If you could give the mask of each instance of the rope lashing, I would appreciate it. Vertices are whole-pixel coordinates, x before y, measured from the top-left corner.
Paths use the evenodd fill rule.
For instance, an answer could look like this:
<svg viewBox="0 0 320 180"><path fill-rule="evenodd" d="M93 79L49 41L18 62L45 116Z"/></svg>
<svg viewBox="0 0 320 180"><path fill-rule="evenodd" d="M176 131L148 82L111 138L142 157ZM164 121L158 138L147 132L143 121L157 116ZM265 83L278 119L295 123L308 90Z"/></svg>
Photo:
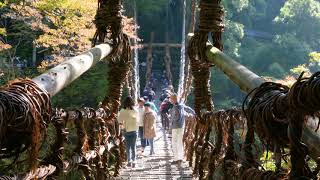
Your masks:
<svg viewBox="0 0 320 180"><path fill-rule="evenodd" d="M319 111L320 105L320 97L319 93L320 85L320 72L316 72L309 78L304 78L300 77L297 81L291 88L288 95L289 105L291 107L294 109L298 110L302 113L305 114L312 115Z"/></svg>
<svg viewBox="0 0 320 180"><path fill-rule="evenodd" d="M118 48L118 47L121 41L121 36L123 27L122 24L122 20L123 16L122 13L123 9L122 5L122 1L116 0L99 0L98 3L98 9L95 18L94 22L96 26L96 32L93 39L93 45L96 45L100 43L111 43L113 46L115 50L114 51L116 52L121 49Z"/></svg>
<svg viewBox="0 0 320 180"><path fill-rule="evenodd" d="M110 41L113 46L112 60L109 65L108 79L110 83L106 97L101 105L106 106L107 104L109 109L113 114L110 116L114 116L118 113L120 102L120 98L122 93L122 89L123 83L127 77L131 68L132 70L132 58L130 45L128 36L123 33L122 14L123 8L121 0L99 0L97 13L95 17L95 22L97 29L94 37L93 44L102 43Z"/></svg>
<svg viewBox="0 0 320 180"><path fill-rule="evenodd" d="M200 5L200 17L199 32L196 32L192 38L189 43L188 50L188 55L190 59L191 70L194 77L195 97L195 111L199 117L202 104L206 104L205 105L206 110L211 111L213 108L213 104L211 100L211 95L209 81L210 83L210 72L209 68L211 64L207 62L206 53L205 55L206 48L206 44L208 41L208 32L214 32L213 37L214 41L216 47L222 50L221 35L224 28L223 19L223 10L220 4L220 0L201 0Z"/></svg>
<svg viewBox="0 0 320 180"><path fill-rule="evenodd" d="M125 159L124 141L121 132L120 132L118 123L116 119L120 106L120 101L122 94L123 87L124 83L128 77L130 70L132 70L132 51L130 45L129 39L127 35L123 33L123 23L122 21L123 17L122 13L123 11L122 0L99 0L97 13L95 17L95 22L97 30L94 36L93 44L108 42L113 45L113 49L111 59L109 63L108 76L108 81L109 83L107 92L105 97L102 103L102 107L106 110L110 110L110 115L106 121L112 122L114 125L112 129L110 129L111 134L113 134L113 139L116 143L116 147L114 149L115 152L119 152L117 158L117 162L115 166L116 171L114 175L116 176L119 172L122 163Z"/></svg>
<svg viewBox="0 0 320 180"><path fill-rule="evenodd" d="M36 168L40 145L42 139L46 133L47 126L50 121L51 111L51 103L50 98L47 92L39 87L36 83L28 79L19 79L11 82L7 85L0 88L0 159L12 157L18 157L23 152L28 149L31 169Z"/></svg>
<svg viewBox="0 0 320 180"><path fill-rule="evenodd" d="M30 180L39 179L43 180L45 179L52 174L53 174L56 169L56 167L51 165L47 165L49 166L41 166L34 170L32 170L24 174L19 173L18 175L6 176L0 176L0 179L3 180Z"/></svg>
<svg viewBox="0 0 320 180"><path fill-rule="evenodd" d="M207 60L205 52L207 48L207 44L209 36L209 32L211 32L212 33L213 45L222 51L223 50L222 39L221 37L224 30L224 25L223 21L224 11L220 3L221 0L201 0L199 5L200 9L200 14L199 31L195 33L194 37L191 40L189 44L190 48L188 48L188 54L191 59L191 57L196 58L193 56L198 56L198 58L203 60L207 62ZM196 42L191 42L194 41Z"/></svg>
<svg viewBox="0 0 320 180"><path fill-rule="evenodd" d="M220 32L222 31L224 27L223 18L224 12L223 8L220 4L221 0L201 0L200 3L199 8L200 6L200 18L199 29L200 31L211 32Z"/></svg>
<svg viewBox="0 0 320 180"><path fill-rule="evenodd" d="M211 131L210 123L207 119L202 117L201 111L204 110L211 112L213 109L213 104L211 96L210 85L210 78L211 74L210 69L211 64L207 61L206 52L206 47L208 40L208 33L212 31L213 38L215 40L214 45L222 50L221 35L224 26L222 23L222 19L223 11L220 5L220 0L201 0L200 5L200 22L199 31L195 33L189 42L188 49L188 55L190 59L191 72L194 78L194 91L195 97L194 110L195 108L197 122L194 135L195 136L188 150L189 151L189 155L188 159L193 159L193 152L196 152L196 159L194 171L195 174L200 174L201 178L204 176L203 171L203 165L199 166L197 161L199 161L204 158L204 153L208 147L208 137ZM190 161L190 166L192 166L192 161ZM217 21L216 19L221 19L221 21ZM221 9L218 12L217 9ZM200 149L200 153L198 149Z"/></svg>
<svg viewBox="0 0 320 180"><path fill-rule="evenodd" d="M288 131L288 136L290 140L290 149L292 169L290 173L290 177L306 177L316 179L316 175L313 174L306 161L308 153L308 147L301 141L302 133L304 125L304 117L307 115L314 115L320 108L319 98L320 82L320 72L316 72L309 78L302 78L303 72L300 76L296 82L292 86L289 91L287 95L288 99L288 105L290 109L290 114L287 115L290 121Z"/></svg>
<svg viewBox="0 0 320 180"><path fill-rule="evenodd" d="M244 125L245 119L243 114L241 110L237 108L232 109L206 113L202 116L204 117L206 122L210 122L210 126L215 128L211 130L206 129L203 125L198 132L202 138L199 138L196 143L202 142L200 146L192 152L198 154L195 159L195 165L194 174L199 174L199 179L212 179L213 176L216 169L222 166L224 170L223 174L226 178L231 177L236 178L239 174L239 167L238 157L234 149L234 126L236 126L244 129ZM190 148L186 148L186 152L188 161L193 162L194 160L189 158L191 157L190 147L194 147L192 139L195 135L196 131L194 127L196 121L188 121L186 128L190 130L185 138L185 146ZM215 137L215 143L211 143L209 138L212 133ZM232 166L228 165L232 164Z"/></svg>
<svg viewBox="0 0 320 180"><path fill-rule="evenodd" d="M285 96L289 89L288 87L277 83L268 82L263 84L258 88L254 90L254 94L249 102L246 110L244 110L244 105L243 107L247 120L247 127L248 129L244 148L247 160L248 167L249 166L257 167L258 166L255 162L253 155L251 151L251 146L254 142L254 132L256 132L261 140L263 144L271 149L284 147L288 145L289 141L287 134L287 129L289 122L285 117L283 113L287 107L281 100L285 100ZM274 107L280 107L282 112L278 112ZM247 99L250 94L249 92Z"/></svg>
<svg viewBox="0 0 320 180"><path fill-rule="evenodd" d="M208 32L213 32L212 36L214 44L214 46L221 50L223 49L223 46L221 40L221 36L224 29L224 25L223 20L224 12L223 8L220 4L222 0L201 0L199 6L201 10L200 11L200 18L199 29L201 33L201 31Z"/></svg>
<svg viewBox="0 0 320 180"><path fill-rule="evenodd" d="M304 123L304 119L306 115L313 115L319 111L320 107L318 92L320 87L320 74L318 71L309 78L302 78L303 73L290 89L286 86L280 84L268 82L263 84L254 90L253 95L249 102L246 112L248 130L244 146L245 155L246 159L243 165L247 168L253 167L257 168L258 164L254 164L254 159L252 153L251 146L254 140L254 133L255 131L265 146L279 154L276 160L276 165L277 169L281 169L281 154L283 153L280 149L284 147L290 147L291 163L292 165L290 173L290 177L302 177L315 178L307 163L308 148L301 140Z"/></svg>
<svg viewBox="0 0 320 180"><path fill-rule="evenodd" d="M111 178L108 169L108 160L110 152L109 149L109 140L110 136L108 128L114 125L112 124L107 124L104 119L110 114L101 108L96 110L89 108L82 108L84 109L72 111L56 110L53 116L53 123L55 124L57 135L56 142L51 147L51 151L41 164L48 165L54 165L57 169L51 177L52 179L61 172L66 173L72 170L81 170L84 174L86 178L90 178L95 177L99 179L106 179ZM61 158L66 155L63 151L65 147L68 134L64 128L67 123L70 122L75 125L77 136L77 143L74 149L71 157Z"/></svg>
<svg viewBox="0 0 320 180"><path fill-rule="evenodd" d="M56 172L55 170L54 175L59 175L63 169L63 159L60 157L63 157L64 151L64 145L68 140L68 132L66 126L67 122L62 118L63 114L65 113L64 110L59 110L56 108L52 114L53 114L53 116L51 120L55 128L56 132L56 136L55 141L51 146L51 150L46 156L41 164L44 165L54 165L56 168Z"/></svg>

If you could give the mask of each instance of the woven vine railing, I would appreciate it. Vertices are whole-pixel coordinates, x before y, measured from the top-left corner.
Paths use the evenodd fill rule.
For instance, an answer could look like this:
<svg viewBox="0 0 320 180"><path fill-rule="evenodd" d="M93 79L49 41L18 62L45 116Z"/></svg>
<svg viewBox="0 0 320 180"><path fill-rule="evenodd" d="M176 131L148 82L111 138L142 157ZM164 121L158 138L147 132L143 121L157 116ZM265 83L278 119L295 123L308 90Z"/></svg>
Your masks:
<svg viewBox="0 0 320 180"><path fill-rule="evenodd" d="M5 179L43 179L49 177L54 179L60 175L71 171L80 170L86 179L109 179L113 176L117 176L125 158L124 141L116 120L116 116L119 110L121 96L124 83L130 72L132 64L131 51L128 36L122 32L122 2L118 0L100 0L95 21L97 29L93 44L100 44L85 53L62 63L45 73L31 80L27 79L16 80L0 88L0 114L1 118L0 131L0 157L2 161L1 171L6 174L0 178ZM50 98L90 68L98 61L106 58L109 64L108 79L109 85L104 99L98 109L87 108L71 111L52 109ZM45 143L49 125L52 125L56 132L54 144ZM65 152L70 141L75 146L72 152ZM67 128L74 127L77 135L70 135ZM77 139L70 140L70 136ZM19 174L12 170L19 170Z"/></svg>
<svg viewBox="0 0 320 180"><path fill-rule="evenodd" d="M319 155L319 147L315 147L311 142L319 142L319 137L305 133L309 129L304 130L305 118L316 114L320 109L318 96L320 80L319 72L308 78L299 78L291 88L280 84L265 81L261 78L225 56L220 50L222 49L221 34L224 26L222 20L223 10L220 4L220 0L200 0L200 18L199 29L190 40L188 50L192 73L194 78L195 106L197 117L195 121L187 121L184 139L187 159L195 175L201 179L317 179L320 166ZM244 102L242 111L238 109L214 112L209 87L210 72L209 67L214 65L222 71L243 90L249 94ZM263 148L269 151L273 151L276 169L275 171L267 171L259 163L258 148L255 148L255 142L254 133L258 137ZM287 150L289 154L291 167L287 170L281 166L281 160L288 156ZM317 168L311 169L308 164L310 147L313 152L312 157L317 164ZM240 139L235 131L240 129L245 130L245 136L240 142L234 139ZM207 46L209 34L212 36L214 46Z"/></svg>
<svg viewBox="0 0 320 180"><path fill-rule="evenodd" d="M309 78L299 78L295 84L290 88L283 85L271 82L263 83L250 94L250 100L244 100L243 110L239 109L222 110L214 112L208 112L201 115L205 119L205 123L192 120L186 121L186 129L184 139L186 149L185 153L187 158L194 170L194 174L201 179L291 179L318 179L320 167L319 154L308 157L309 153L308 148L314 149L315 144L308 146L302 142L302 131L303 126L293 126L291 121L298 122L303 125L307 116L317 114L319 108L317 104L320 102L313 93L316 93L320 83L320 71ZM259 162L261 154L263 149L274 153L275 171L265 170ZM281 160L290 161L291 165L289 169L281 166ZM312 159L317 165L313 168L309 168L308 161ZM260 141L258 142L254 139L254 133L258 136ZM195 128L196 124L200 124L198 132ZM200 134L200 138L194 140L197 133ZM198 158L193 158L194 155L200 157ZM197 147L193 149L189 147ZM201 144L197 146L194 144Z"/></svg>

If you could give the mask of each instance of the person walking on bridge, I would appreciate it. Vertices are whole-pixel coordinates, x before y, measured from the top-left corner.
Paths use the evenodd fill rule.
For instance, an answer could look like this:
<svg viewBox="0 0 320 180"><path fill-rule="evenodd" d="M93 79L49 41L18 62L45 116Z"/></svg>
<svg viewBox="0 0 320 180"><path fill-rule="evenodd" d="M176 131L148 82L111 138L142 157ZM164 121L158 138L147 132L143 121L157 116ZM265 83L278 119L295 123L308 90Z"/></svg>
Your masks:
<svg viewBox="0 0 320 180"><path fill-rule="evenodd" d="M144 131L144 138L148 140L148 142L150 145L150 155L152 155L155 153L154 150L154 145L153 141L156 135L155 127L156 119L156 114L151 108L151 106L149 102L147 102L144 104L145 108L145 112L143 121Z"/></svg>
<svg viewBox="0 0 320 180"><path fill-rule="evenodd" d="M186 106L183 104L178 102L178 98L176 94L175 93L170 95L170 100L173 106L172 107L169 111L170 119L171 117L172 127L172 148L174 159L171 163L180 165L183 161L184 156L183 137L185 121L185 111L194 112L190 107Z"/></svg>
<svg viewBox="0 0 320 180"><path fill-rule="evenodd" d="M146 139L144 137L144 125L143 125L145 110L144 106L145 100L143 98L139 98L138 101L138 113L139 117L138 118L138 122L137 124L139 128L139 132L138 133L140 140L141 144L141 148L140 151L141 155L142 155L147 144Z"/></svg>
<svg viewBox="0 0 320 180"><path fill-rule="evenodd" d="M134 104L135 106L133 99L130 97L126 97L123 104L123 108L120 111L118 117L118 121L121 128L124 132L126 147L126 151L128 163L128 166L135 166L136 152L136 146L137 132L138 128L137 126L138 116L138 112L135 108L134 110Z"/></svg>

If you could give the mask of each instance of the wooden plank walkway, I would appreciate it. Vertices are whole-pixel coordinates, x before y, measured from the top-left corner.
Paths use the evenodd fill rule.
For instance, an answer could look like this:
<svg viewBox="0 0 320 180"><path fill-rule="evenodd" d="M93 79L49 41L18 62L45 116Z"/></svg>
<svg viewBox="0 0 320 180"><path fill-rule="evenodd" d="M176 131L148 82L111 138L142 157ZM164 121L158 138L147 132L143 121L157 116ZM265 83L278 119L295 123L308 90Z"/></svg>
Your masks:
<svg viewBox="0 0 320 180"><path fill-rule="evenodd" d="M120 180L124 180L131 179L129 180L152 179L163 179L167 180L176 179L180 179L191 180L196 178L192 178L192 170L188 167L187 162L182 163L181 166L171 164L173 157L171 149L171 139L168 135L162 128L161 124L158 120L157 125L157 136L154 143L155 155L149 156L150 149L149 145L145 150L143 156L138 156L135 167L134 168L130 167L123 168L120 172L120 176L114 179ZM136 144L140 145L140 140L138 140ZM137 148L137 152L139 152L139 148Z"/></svg>

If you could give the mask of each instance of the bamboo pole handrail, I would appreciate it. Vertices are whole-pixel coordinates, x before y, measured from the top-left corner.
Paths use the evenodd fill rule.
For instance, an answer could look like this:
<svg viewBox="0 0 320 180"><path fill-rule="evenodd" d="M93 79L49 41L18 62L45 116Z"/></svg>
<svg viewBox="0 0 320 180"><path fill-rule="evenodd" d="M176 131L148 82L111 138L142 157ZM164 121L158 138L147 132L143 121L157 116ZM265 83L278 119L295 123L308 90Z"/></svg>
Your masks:
<svg viewBox="0 0 320 180"><path fill-rule="evenodd" d="M266 81L262 78L254 73L244 66L239 63L235 61L231 58L212 45L208 45L207 48L206 53L209 61L213 63L216 67L224 72L224 74L228 76L231 81L238 85L240 89L247 93L248 93ZM310 127L306 126L303 131L302 140L309 148L310 156L315 159L320 157L320 138L315 132L314 134Z"/></svg>
<svg viewBox="0 0 320 180"><path fill-rule="evenodd" d="M42 74L32 79L37 85L41 87L49 93L51 97L58 93L61 90L93 66L99 61L107 57L112 51L112 47L108 44L100 44L83 53L79 55L62 62L53 68Z"/></svg>

